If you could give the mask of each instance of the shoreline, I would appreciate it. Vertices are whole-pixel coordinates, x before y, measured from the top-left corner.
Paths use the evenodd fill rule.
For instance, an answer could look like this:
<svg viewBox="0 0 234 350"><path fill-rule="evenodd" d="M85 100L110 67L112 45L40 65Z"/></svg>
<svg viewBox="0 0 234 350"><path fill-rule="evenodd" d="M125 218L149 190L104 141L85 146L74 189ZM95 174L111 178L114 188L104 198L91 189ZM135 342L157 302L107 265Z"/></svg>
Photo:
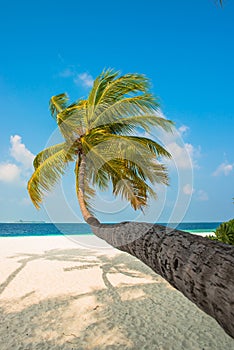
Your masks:
<svg viewBox="0 0 234 350"><path fill-rule="evenodd" d="M68 234L60 232L61 233L43 234L39 234L41 233L35 234L24 234L26 235L20 234L0 234L0 239L3 238L20 238L39 237L81 237L85 236L84 237L90 236L91 237L95 237L95 235L91 232L85 233L79 234L81 233L73 233L75 234L68 233ZM214 235L214 231L196 230L180 230L190 234L199 235L204 237L210 235Z"/></svg>

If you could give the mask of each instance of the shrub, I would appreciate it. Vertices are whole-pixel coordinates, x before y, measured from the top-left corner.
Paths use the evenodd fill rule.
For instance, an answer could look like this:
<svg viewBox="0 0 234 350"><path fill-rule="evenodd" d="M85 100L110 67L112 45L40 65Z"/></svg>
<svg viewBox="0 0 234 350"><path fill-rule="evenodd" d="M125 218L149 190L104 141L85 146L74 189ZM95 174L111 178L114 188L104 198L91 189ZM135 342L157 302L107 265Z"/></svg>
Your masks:
<svg viewBox="0 0 234 350"><path fill-rule="evenodd" d="M214 236L208 236L208 238L213 240L222 242L227 244L234 245L234 219L231 220L223 223L216 229L215 234Z"/></svg>

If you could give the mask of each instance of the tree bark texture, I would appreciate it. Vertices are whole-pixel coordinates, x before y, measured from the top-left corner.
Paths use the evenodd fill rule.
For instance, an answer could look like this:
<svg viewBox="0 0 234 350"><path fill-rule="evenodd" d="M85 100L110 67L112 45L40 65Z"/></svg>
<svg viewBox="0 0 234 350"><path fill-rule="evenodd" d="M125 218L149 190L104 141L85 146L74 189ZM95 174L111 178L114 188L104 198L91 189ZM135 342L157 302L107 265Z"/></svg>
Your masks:
<svg viewBox="0 0 234 350"><path fill-rule="evenodd" d="M77 195L81 211L82 215L86 222L88 222L88 220L91 220L92 222L92 218L96 220L95 222L99 222L98 220L94 218L87 208L84 198L85 188L85 181L86 161L86 157L84 153L81 157L81 161L79 167L79 176L78 174L79 180L78 178L79 187L77 193Z"/></svg>
<svg viewBox="0 0 234 350"><path fill-rule="evenodd" d="M216 320L225 331L229 335L234 339L234 246L216 242L200 236L169 228L159 225L147 223L138 223L128 222L110 225L106 224L100 224L94 217L87 221L91 226L94 234L103 239L108 243L118 249L132 255L140 260L165 279L175 288L181 292L201 309Z"/></svg>

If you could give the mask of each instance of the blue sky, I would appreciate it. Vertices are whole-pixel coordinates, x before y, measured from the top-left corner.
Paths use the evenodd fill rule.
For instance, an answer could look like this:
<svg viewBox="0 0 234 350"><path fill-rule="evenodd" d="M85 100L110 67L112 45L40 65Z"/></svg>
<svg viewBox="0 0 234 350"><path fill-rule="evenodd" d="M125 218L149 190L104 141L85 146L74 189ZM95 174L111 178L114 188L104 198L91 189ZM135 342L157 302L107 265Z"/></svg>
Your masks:
<svg viewBox="0 0 234 350"><path fill-rule="evenodd" d="M212 0L154 0L88 1L49 1L32 2L24 0L5 2L1 6L0 21L1 39L0 72L0 92L1 114L0 143L0 221L31 220L80 221L81 217L75 195L72 170L52 195L47 197L42 211L37 211L29 201L26 189L26 183L32 172L31 163L33 158L47 143L53 134L56 126L48 111L48 101L51 96L66 91L72 100L86 96L93 80L105 67L112 67L124 73L135 72L146 74L151 80L153 92L159 97L163 114L175 122L178 132L173 136L159 136L173 154L174 164L168 164L171 186L167 189L158 188L159 200L151 203L146 215L134 213L125 203L111 199L110 193L97 195L98 217L103 221L136 220L165 221L174 219L188 221L221 221L231 219L234 215L232 200L234 196L234 106L233 102L234 82L234 2L226 0L222 9Z"/></svg>

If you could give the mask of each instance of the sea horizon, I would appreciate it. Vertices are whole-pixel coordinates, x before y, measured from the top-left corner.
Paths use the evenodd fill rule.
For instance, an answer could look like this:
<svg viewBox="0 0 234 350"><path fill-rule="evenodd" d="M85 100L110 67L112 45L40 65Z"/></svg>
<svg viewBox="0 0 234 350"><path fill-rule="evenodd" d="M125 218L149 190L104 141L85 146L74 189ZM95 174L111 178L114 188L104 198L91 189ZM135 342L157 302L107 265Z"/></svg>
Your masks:
<svg viewBox="0 0 234 350"><path fill-rule="evenodd" d="M39 236L44 236L77 235L93 235L91 228L87 223L58 222L41 222L37 221L33 222L27 222L22 221L18 222L10 222L0 223L0 237L16 237ZM171 223L161 222L157 224L196 234L212 234L221 222L193 222ZM116 224L109 222L105 224ZM152 225L154 224L152 221Z"/></svg>
<svg viewBox="0 0 234 350"><path fill-rule="evenodd" d="M86 224L86 222L84 221L80 222L64 221L57 221L51 222L53 221L37 220L16 220L14 221L0 221L0 224L14 224L27 223L40 224L44 223L49 224ZM220 223L228 221L230 219L223 219L225 220L211 221L186 221L176 222L172 222L172 224L177 224L202 223ZM107 222L101 221L101 223L108 224L113 224L123 222L123 221L125 222L129 220L126 220L113 222ZM147 219L147 222L152 223L162 224L166 224L166 222L164 220L163 222L159 221L160 222L154 221L156 222L148 221ZM134 222L134 220L130 220L129 221L130 222ZM135 221L138 222L146 222L144 221Z"/></svg>

